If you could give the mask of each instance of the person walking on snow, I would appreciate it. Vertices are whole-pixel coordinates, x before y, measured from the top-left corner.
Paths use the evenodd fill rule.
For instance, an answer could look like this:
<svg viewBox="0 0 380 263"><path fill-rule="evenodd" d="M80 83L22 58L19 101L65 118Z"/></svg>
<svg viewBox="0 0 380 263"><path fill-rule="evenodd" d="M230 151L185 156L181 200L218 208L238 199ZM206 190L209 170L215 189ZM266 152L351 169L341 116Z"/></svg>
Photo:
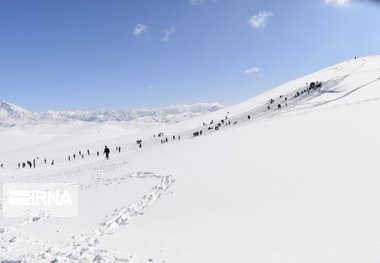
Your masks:
<svg viewBox="0 0 380 263"><path fill-rule="evenodd" d="M110 150L109 149L107 146L105 146L104 153L106 155L106 159L109 159Z"/></svg>

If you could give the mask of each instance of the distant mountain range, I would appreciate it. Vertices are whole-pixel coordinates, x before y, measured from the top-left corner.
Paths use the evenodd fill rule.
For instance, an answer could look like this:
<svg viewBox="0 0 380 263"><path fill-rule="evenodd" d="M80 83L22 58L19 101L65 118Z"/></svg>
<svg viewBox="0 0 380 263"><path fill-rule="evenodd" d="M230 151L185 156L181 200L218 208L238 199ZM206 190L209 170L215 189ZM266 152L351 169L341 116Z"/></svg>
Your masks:
<svg viewBox="0 0 380 263"><path fill-rule="evenodd" d="M66 122L73 121L96 122L106 122L110 121L129 122L158 123L164 123L169 124L174 123L221 109L223 106L218 103L200 103L189 105L172 105L160 109L148 108L129 110L119 110L117 111L101 110L93 112L85 111L49 111L41 113L37 113L31 112L16 105L1 100L0 105L0 125L18 122L36 122L43 121Z"/></svg>

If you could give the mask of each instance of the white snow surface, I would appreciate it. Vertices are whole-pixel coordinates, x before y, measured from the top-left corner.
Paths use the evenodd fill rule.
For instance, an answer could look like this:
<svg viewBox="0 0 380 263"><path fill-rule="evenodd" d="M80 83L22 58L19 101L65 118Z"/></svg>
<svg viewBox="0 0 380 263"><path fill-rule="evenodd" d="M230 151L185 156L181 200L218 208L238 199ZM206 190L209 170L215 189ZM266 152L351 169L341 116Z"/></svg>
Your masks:
<svg viewBox="0 0 380 263"><path fill-rule="evenodd" d="M61 182L78 184L80 189L79 217L73 218L51 218L43 214L34 215L29 218L0 218L0 262L216 262L220 263L243 262L301 262L380 262L380 168L378 160L380 154L379 125L380 99L380 55L346 61L285 84L244 102L224 109L175 124L154 126L145 124L112 122L98 123L74 122L54 124L48 123L24 127L3 127L0 131L0 162L5 165L0 171L0 183L21 182ZM38 157L37 167L33 169L17 169L17 163ZM111 148L111 160L104 160L103 156L97 157L94 153L103 149L105 144ZM69 162L67 156L89 149L92 155ZM300 94L311 81L323 81L322 87ZM41 162L45 158L56 161L54 166ZM219 130L214 129L222 119L232 125L221 124ZM140 149L136 143L138 138L144 140ZM270 99L275 99L269 111L267 107ZM201 130L203 134L194 138L193 133ZM115 149L116 145L123 147L120 154ZM160 132L164 133L164 137L151 136ZM160 143L167 138L169 143Z"/></svg>

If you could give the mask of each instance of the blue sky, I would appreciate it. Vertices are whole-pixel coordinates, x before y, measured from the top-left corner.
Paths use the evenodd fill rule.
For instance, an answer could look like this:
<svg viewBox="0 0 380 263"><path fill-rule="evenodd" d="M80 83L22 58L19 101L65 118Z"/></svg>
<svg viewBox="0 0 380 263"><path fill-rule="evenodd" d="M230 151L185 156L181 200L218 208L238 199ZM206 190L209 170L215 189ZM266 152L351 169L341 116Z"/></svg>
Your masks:
<svg viewBox="0 0 380 263"><path fill-rule="evenodd" d="M285 82L353 57L380 54L380 6L374 1L334 0L150 0L66 0L62 1L40 0L1 0L0 5L0 100L5 100L34 111L65 110L128 109L150 106L160 107L165 105L216 101L226 105L237 103Z"/></svg>

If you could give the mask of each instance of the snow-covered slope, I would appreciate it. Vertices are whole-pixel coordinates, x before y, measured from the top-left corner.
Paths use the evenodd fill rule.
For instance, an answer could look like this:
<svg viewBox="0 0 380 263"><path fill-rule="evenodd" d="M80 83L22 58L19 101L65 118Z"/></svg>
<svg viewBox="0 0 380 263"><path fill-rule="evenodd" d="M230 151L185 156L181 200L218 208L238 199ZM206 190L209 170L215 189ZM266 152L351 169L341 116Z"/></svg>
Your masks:
<svg viewBox="0 0 380 263"><path fill-rule="evenodd" d="M285 84L252 99L225 109L169 126L152 128L136 127L133 133L125 134L106 123L100 132L80 125L67 131L61 128L62 137L49 139L47 130L43 134L9 130L1 130L1 138L12 143L0 148L0 160L6 165L1 171L0 182L67 182L80 184L80 217L70 219L50 218L43 214L28 218L0 218L0 259L30 262L280 262L379 262L380 258L380 187L378 159L380 148L378 115L380 111L380 55L347 61ZM93 155L69 162L66 156L88 148L92 152L103 149L106 143L112 150L110 161ZM17 162L40 156L36 169L17 169ZM323 81L322 87L303 92L311 81ZM40 137L40 141L31 141L25 146L25 136ZM55 166L44 165L40 158L57 161ZM153 138L152 133L164 132L166 136ZM143 139L143 148L138 148L135 139ZM202 135L194 137L193 132L202 130ZM115 151L117 145L122 146L122 153ZM223 118L219 130L214 129ZM161 143L167 136L169 143ZM268 104L269 99L274 99L274 103Z"/></svg>

